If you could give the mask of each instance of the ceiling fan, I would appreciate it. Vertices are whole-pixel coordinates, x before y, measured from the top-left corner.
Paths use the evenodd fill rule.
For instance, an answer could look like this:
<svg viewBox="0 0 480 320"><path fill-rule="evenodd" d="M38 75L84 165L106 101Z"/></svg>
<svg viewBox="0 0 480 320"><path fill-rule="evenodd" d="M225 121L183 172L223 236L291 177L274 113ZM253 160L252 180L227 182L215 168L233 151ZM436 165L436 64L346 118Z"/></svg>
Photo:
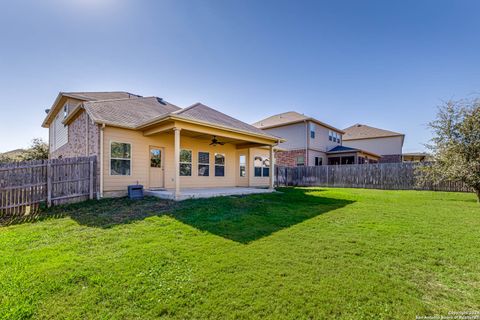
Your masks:
<svg viewBox="0 0 480 320"><path fill-rule="evenodd" d="M212 138L210 145L214 146L219 145L224 145L225 143L226 142L221 142L215 138L217 137L215 136L213 136L213 140Z"/></svg>

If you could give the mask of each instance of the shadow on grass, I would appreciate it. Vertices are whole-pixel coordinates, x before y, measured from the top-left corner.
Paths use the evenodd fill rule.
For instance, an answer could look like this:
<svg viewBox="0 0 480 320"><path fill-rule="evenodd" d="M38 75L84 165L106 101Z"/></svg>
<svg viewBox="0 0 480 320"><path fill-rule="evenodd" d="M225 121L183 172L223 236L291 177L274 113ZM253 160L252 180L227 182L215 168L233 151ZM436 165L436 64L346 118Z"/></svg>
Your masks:
<svg viewBox="0 0 480 320"><path fill-rule="evenodd" d="M178 209L173 214L174 218L198 229L244 244L251 242L314 217L345 206L354 202L348 200L325 197L318 194L323 189L289 189L280 189L281 193L268 194L239 197L227 197L184 201Z"/></svg>
<svg viewBox="0 0 480 320"><path fill-rule="evenodd" d="M349 205L354 201L321 196L322 189L315 189L285 188L276 193L244 196L220 197L216 198L188 200L177 203L150 197L138 201L133 201L126 198L114 199L106 199L99 201L89 201L71 205L55 207L41 211L38 215L0 220L0 226L32 222L56 218L69 217L81 224L91 227L109 228L122 224L127 224L153 216L167 215L193 227L237 242L245 244L269 235L273 233L324 213Z"/></svg>

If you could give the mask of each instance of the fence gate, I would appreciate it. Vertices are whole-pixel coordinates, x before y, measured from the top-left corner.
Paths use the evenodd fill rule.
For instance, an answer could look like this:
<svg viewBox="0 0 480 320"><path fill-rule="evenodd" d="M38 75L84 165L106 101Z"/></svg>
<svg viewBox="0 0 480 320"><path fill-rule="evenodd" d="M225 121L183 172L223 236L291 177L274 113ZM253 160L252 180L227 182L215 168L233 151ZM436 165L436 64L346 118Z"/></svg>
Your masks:
<svg viewBox="0 0 480 320"><path fill-rule="evenodd" d="M40 205L44 203L48 206L85 200L94 198L96 191L96 157L78 157L70 158L19 162L0 165L0 217L5 216L30 214L38 211Z"/></svg>

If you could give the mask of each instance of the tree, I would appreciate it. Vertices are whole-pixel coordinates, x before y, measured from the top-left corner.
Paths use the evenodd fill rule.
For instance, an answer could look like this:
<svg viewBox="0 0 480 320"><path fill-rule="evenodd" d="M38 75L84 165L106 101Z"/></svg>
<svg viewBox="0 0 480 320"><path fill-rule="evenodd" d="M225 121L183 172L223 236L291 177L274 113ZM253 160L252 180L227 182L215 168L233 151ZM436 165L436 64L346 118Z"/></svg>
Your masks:
<svg viewBox="0 0 480 320"><path fill-rule="evenodd" d="M13 162L14 160L10 157L8 155L0 154L0 164Z"/></svg>
<svg viewBox="0 0 480 320"><path fill-rule="evenodd" d="M47 143L40 138L34 138L31 145L22 155L21 158L23 161L48 159L49 152L49 148Z"/></svg>
<svg viewBox="0 0 480 320"><path fill-rule="evenodd" d="M428 181L438 182L443 180L462 181L476 192L480 204L480 99L471 99L473 100L449 101L439 107L436 120L432 121L429 126L432 130L434 136L427 148L431 150L433 157L433 162L431 166L426 166L421 169L421 181Z"/></svg>

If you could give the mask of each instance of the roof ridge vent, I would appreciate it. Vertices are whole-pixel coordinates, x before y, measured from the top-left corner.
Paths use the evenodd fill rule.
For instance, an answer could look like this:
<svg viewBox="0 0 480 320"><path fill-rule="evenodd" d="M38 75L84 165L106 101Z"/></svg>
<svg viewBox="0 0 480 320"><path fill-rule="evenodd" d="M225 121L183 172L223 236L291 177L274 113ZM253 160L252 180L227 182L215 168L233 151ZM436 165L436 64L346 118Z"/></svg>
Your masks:
<svg viewBox="0 0 480 320"><path fill-rule="evenodd" d="M159 103L163 105L167 105L167 103L163 100L164 99L160 97L156 97L156 99Z"/></svg>

